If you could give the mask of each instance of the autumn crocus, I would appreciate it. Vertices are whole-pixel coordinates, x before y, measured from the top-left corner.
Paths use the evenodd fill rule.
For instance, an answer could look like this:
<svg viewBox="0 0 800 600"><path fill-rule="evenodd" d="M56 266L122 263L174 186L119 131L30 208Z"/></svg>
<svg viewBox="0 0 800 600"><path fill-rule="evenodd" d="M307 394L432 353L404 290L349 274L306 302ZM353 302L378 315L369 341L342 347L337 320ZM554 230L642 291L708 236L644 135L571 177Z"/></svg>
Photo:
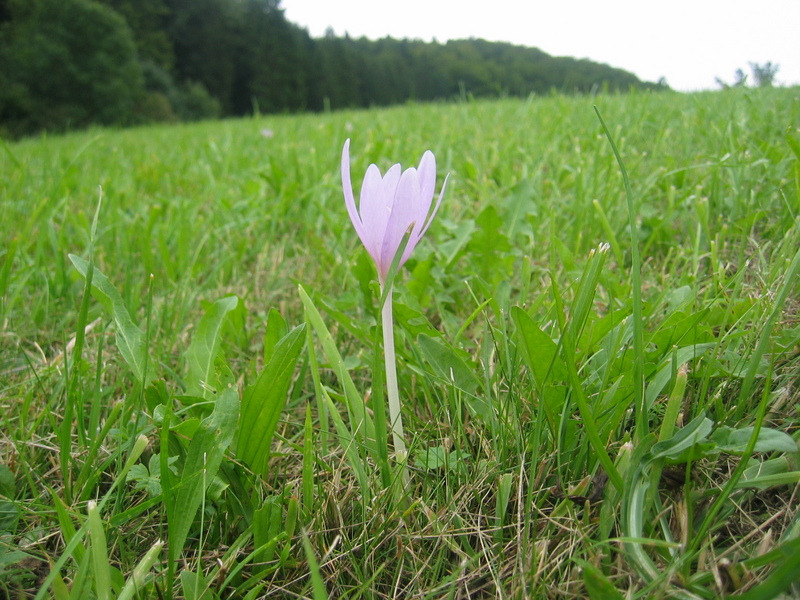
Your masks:
<svg viewBox="0 0 800 600"><path fill-rule="evenodd" d="M351 220L361 241L376 264L382 295L386 299L382 308L382 318L389 410L394 447L399 461L404 462L407 454L404 438L397 382L393 328L391 282L386 282L394 259L402 249L402 254L399 258L398 269L406 262L428 228L440 205L446 184L446 180L432 210L436 179L436 162L432 152L425 151L418 167L402 171L399 164L392 165L383 176L375 164L369 165L363 180L358 208L352 190L348 139L344 144L341 163L341 173L346 206ZM405 248L401 248L408 233Z"/></svg>

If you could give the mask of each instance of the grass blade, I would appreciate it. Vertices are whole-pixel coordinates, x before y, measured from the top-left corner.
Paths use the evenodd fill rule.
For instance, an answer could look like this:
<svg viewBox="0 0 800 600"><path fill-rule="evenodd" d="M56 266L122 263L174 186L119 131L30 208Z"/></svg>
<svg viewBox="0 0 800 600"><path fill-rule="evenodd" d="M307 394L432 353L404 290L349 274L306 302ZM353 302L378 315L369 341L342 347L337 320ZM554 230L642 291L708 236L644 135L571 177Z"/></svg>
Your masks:
<svg viewBox="0 0 800 600"><path fill-rule="evenodd" d="M598 108L594 106L595 111L611 147L620 169L624 183L629 222L629 231L631 243L631 282L633 306L633 335L634 399L636 428L635 433L637 442L641 440L648 434L648 419L645 402L645 383L644 366L645 362L644 347L642 290L641 277L641 260L639 252L639 235L636 220L636 213L630 184L626 168L612 136L602 117Z"/></svg>
<svg viewBox="0 0 800 600"><path fill-rule="evenodd" d="M91 543L94 582L97 596L97 600L108 600L111 587L111 583L109 561L107 550L107 545L105 533L101 522L97 505L93 500L88 503L88 519L89 535Z"/></svg>

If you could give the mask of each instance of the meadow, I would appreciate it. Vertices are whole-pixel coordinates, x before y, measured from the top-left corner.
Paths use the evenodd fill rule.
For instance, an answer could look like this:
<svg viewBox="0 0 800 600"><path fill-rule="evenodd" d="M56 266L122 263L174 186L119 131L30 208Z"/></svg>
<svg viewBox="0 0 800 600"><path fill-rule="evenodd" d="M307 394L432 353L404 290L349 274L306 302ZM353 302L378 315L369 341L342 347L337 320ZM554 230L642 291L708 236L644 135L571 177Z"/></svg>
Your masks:
<svg viewBox="0 0 800 600"><path fill-rule="evenodd" d="M432 104L310 115L288 115L119 130L100 129L0 144L0 406L0 598L108 599L407 598L773 598L800 593L798 409L800 358L800 89L741 89L714 92L540 97ZM408 262L394 274L394 309L398 380L409 458L400 464L387 437L379 287L375 266L358 239L344 204L339 161L347 138L356 190L369 164L415 166L428 148L437 156L437 193L450 174L440 210Z"/></svg>

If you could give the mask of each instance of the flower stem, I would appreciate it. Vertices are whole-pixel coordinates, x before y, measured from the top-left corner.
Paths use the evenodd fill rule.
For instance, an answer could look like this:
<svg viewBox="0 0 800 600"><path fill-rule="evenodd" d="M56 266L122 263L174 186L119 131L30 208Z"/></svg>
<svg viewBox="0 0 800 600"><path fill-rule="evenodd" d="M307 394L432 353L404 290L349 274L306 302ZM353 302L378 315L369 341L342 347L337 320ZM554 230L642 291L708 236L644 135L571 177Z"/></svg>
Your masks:
<svg viewBox="0 0 800 600"><path fill-rule="evenodd" d="M385 302L382 309L382 325L384 341L384 349L388 403L393 443L398 462L405 463L407 452L404 436L396 370L396 358L394 342L393 321L392 291L391 286L385 295Z"/></svg>

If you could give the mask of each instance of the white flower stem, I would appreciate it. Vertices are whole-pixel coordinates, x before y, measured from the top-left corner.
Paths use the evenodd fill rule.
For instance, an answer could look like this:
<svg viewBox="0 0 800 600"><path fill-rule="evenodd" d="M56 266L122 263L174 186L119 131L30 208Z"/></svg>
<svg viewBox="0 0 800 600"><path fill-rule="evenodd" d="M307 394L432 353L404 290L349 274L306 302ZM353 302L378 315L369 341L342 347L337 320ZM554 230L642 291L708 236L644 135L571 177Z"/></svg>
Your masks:
<svg viewBox="0 0 800 600"><path fill-rule="evenodd" d="M396 370L396 358L394 342L393 321L392 288L386 294L386 299L382 311L382 325L383 333L387 391L391 428L394 448L398 462L405 463L407 456L407 450L405 444L399 395Z"/></svg>

